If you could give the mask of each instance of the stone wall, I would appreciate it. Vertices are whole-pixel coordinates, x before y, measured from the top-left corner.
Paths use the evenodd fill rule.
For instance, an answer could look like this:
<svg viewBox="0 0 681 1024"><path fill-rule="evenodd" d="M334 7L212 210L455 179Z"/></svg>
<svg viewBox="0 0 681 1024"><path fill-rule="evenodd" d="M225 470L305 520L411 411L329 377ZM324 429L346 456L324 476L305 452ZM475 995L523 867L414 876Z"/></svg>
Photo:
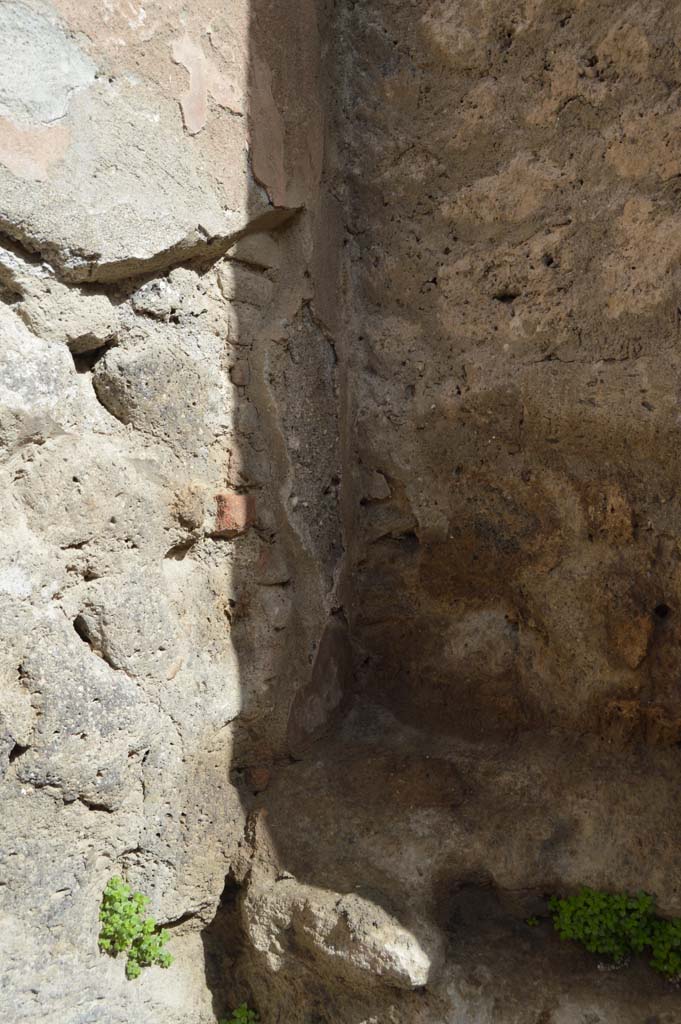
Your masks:
<svg viewBox="0 0 681 1024"><path fill-rule="evenodd" d="M249 976L269 1020L281 1010L293 1021L617 1024L681 1020L679 993L639 963L615 974L599 971L595 960L557 941L546 918L546 896L588 884L606 890L655 892L663 912L679 915L678 814L679 490L676 479L678 348L675 136L681 69L677 4L494 0L377 0L344 4L340 33L345 73L339 102L348 297L341 350L346 566L343 589L356 671L346 716L301 761L280 769L259 801L266 816L244 909L250 943Z"/></svg>
<svg viewBox="0 0 681 1024"><path fill-rule="evenodd" d="M337 704L332 692L315 713L316 683L300 696L289 725L289 706L307 684L320 637L347 662L345 628L334 593L340 552L337 363L328 315L335 315L333 235L321 227L325 122L315 4L300 3L294 20L276 4L171 2L91 4L8 1L0 6L0 341L0 464L4 533L0 562L0 767L2 774L3 838L0 844L3 1002L8 1021L189 1023L213 1020L250 992L235 991L228 937L223 943L225 879L243 880L250 860L245 832L250 787L265 785L273 764L287 755L289 731L304 746ZM125 981L122 962L102 957L97 948L99 902L109 876L118 873L150 896L153 915L169 927L175 964L169 973L152 968L138 984Z"/></svg>
<svg viewBox="0 0 681 1024"><path fill-rule="evenodd" d="M356 411L355 457L362 500L354 541L357 552L356 636L371 657L370 684L402 718L475 736L534 726L596 731L613 740L642 739L652 745L672 745L681 739L681 707L677 690L679 573L676 461L679 363L676 122L681 71L676 4L513 2L378 3L353 8L351 48L361 95L351 118L352 235L355 241L356 338L352 393Z"/></svg>
<svg viewBox="0 0 681 1024"><path fill-rule="evenodd" d="M679 3L596 0L234 0L230 2L10 0L0 4L0 491L5 535L0 550L0 989L7 1020L72 1024L210 1024L245 999L271 1024L679 1024L680 994L641 963L613 973L556 939L545 916L547 894L591 886L655 893L662 911L680 915L678 764L681 712L678 690L680 560L677 487L678 179ZM153 915L171 931L172 970L148 969L137 982L97 949L100 894L114 873L150 895Z"/></svg>

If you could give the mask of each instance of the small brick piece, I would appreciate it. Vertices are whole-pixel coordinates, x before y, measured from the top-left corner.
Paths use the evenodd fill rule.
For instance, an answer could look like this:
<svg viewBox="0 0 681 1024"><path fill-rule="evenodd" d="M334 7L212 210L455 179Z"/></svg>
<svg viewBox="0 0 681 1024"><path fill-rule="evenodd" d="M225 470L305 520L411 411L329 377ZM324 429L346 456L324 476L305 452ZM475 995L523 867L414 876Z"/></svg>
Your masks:
<svg viewBox="0 0 681 1024"><path fill-rule="evenodd" d="M234 491L222 491L215 496L216 504L215 535L223 537L236 536L245 532L254 524L256 509L255 496L250 494L241 494Z"/></svg>

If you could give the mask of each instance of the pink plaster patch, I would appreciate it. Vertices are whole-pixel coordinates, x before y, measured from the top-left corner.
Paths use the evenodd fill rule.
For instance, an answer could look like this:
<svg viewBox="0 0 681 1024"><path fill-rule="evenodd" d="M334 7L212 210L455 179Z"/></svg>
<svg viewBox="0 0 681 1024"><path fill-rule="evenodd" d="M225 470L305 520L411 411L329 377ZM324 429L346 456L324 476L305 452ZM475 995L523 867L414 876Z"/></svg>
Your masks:
<svg viewBox="0 0 681 1024"><path fill-rule="evenodd" d="M206 125L208 106L208 96L211 95L217 105L237 115L244 115L244 88L240 81L242 69L236 61L232 67L228 66L226 74L219 70L211 59L205 55L201 45L195 42L186 34L182 38L174 41L172 45L172 55L174 62L183 66L189 74L189 90L179 99L186 130L193 135L199 133Z"/></svg>
<svg viewBox="0 0 681 1024"><path fill-rule="evenodd" d="M261 60L256 58L253 63L253 81L251 101L251 122L252 164L254 176L266 189L274 206L285 206L287 189L284 155L284 124L272 91L272 74L270 68Z"/></svg>
<svg viewBox="0 0 681 1024"><path fill-rule="evenodd" d="M14 176L36 181L47 181L51 167L63 159L70 143L71 133L68 127L60 125L20 128L8 119L0 117L0 161Z"/></svg>
<svg viewBox="0 0 681 1024"><path fill-rule="evenodd" d="M227 76L218 71L214 64L208 60L208 86L210 94L218 105L236 114L243 114L244 110L243 90L236 79L240 77L241 72L238 67L234 76Z"/></svg>
<svg viewBox="0 0 681 1024"><path fill-rule="evenodd" d="M186 129L192 135L199 133L206 124L207 114L208 88L208 70L206 58L201 47L186 35L179 40L174 41L172 45L172 55L175 62L184 66L189 75L189 89L180 99L180 104Z"/></svg>

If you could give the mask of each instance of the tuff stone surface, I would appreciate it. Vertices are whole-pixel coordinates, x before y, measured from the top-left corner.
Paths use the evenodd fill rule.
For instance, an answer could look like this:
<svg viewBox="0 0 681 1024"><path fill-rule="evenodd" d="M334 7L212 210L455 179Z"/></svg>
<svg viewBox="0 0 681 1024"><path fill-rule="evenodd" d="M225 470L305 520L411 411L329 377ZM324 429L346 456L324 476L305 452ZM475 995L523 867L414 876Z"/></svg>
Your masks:
<svg viewBox="0 0 681 1024"><path fill-rule="evenodd" d="M680 992L638 962L612 972L554 936L545 915L547 894L591 886L655 893L662 913L681 916L678 867L679 623L678 339L679 3L618 4L611 0L348 0L114 1L10 0L0 6L0 741L0 991L7 1020L69 1024L213 1024L246 999L270 1024L681 1024ZM169 928L172 970L147 969L136 983L97 949L99 900L113 873L149 895L154 918Z"/></svg>
<svg viewBox="0 0 681 1024"><path fill-rule="evenodd" d="M348 15L354 74L362 84L348 127L357 344L351 349L354 473L365 500L357 504L350 534L356 575L353 634L368 655L367 683L382 702L409 723L474 737L532 727L598 732L608 702L633 699L665 704L672 719L679 709L672 685L677 614L661 618L654 609L678 604L675 389L678 376L673 172L664 161L681 70L673 25L677 5L553 4L450 2L397 4L380 1ZM366 483L373 472L389 481L390 496Z"/></svg>
<svg viewBox="0 0 681 1024"><path fill-rule="evenodd" d="M434 927L444 944L422 992L395 994L379 975L341 982L301 939L278 940L279 965L252 957L249 979L271 1017L284 1005L293 1020L485 1022L491 1024L681 1020L679 993L639 965L606 977L589 958L554 941L547 921L534 933L524 920L546 913L545 895L589 884L609 890L651 890L666 914L679 914L674 845L679 716L676 662L678 620L677 349L676 203L673 138L680 72L676 4L552 3L380 0L344 6L339 24L345 73L337 114L343 156L325 169L342 211L336 246L345 255L331 277L347 288L317 288L311 308L335 338L340 367L345 556L340 584L353 648L355 677L339 689L337 661L324 674L327 689L299 692L290 724L324 722L311 745L291 748L297 762L279 770L256 798L269 834L255 843L301 886L342 894L359 893L422 943ZM278 880L263 899L276 907ZM338 229L327 200L327 232Z"/></svg>

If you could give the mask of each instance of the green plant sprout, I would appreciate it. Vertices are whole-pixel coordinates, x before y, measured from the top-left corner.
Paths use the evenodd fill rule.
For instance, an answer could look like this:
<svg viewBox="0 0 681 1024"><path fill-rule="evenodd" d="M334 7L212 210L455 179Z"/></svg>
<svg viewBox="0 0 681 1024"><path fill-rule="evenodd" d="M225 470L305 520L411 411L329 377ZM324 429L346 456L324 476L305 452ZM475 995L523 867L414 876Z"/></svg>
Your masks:
<svg viewBox="0 0 681 1024"><path fill-rule="evenodd" d="M610 893L583 888L576 895L562 899L554 896L549 903L554 926L561 938L580 942L589 952L609 956L617 964L622 964L632 955L650 951L650 966L670 980L681 977L681 919L664 919L655 914L654 898L642 891L634 896Z"/></svg>
<svg viewBox="0 0 681 1024"><path fill-rule="evenodd" d="M153 918L143 916L150 899L139 892L132 892L129 886L118 877L112 877L104 890L99 917L101 923L99 946L102 951L114 957L121 953L127 953L126 974L130 980L140 976L143 967L154 965L167 969L172 964L172 956L164 949L169 937L168 931L159 931Z"/></svg>
<svg viewBox="0 0 681 1024"><path fill-rule="evenodd" d="M233 1011L232 1016L228 1019L223 1019L219 1024L258 1024L259 1020L257 1012L249 1008L247 1003L243 1003Z"/></svg>

